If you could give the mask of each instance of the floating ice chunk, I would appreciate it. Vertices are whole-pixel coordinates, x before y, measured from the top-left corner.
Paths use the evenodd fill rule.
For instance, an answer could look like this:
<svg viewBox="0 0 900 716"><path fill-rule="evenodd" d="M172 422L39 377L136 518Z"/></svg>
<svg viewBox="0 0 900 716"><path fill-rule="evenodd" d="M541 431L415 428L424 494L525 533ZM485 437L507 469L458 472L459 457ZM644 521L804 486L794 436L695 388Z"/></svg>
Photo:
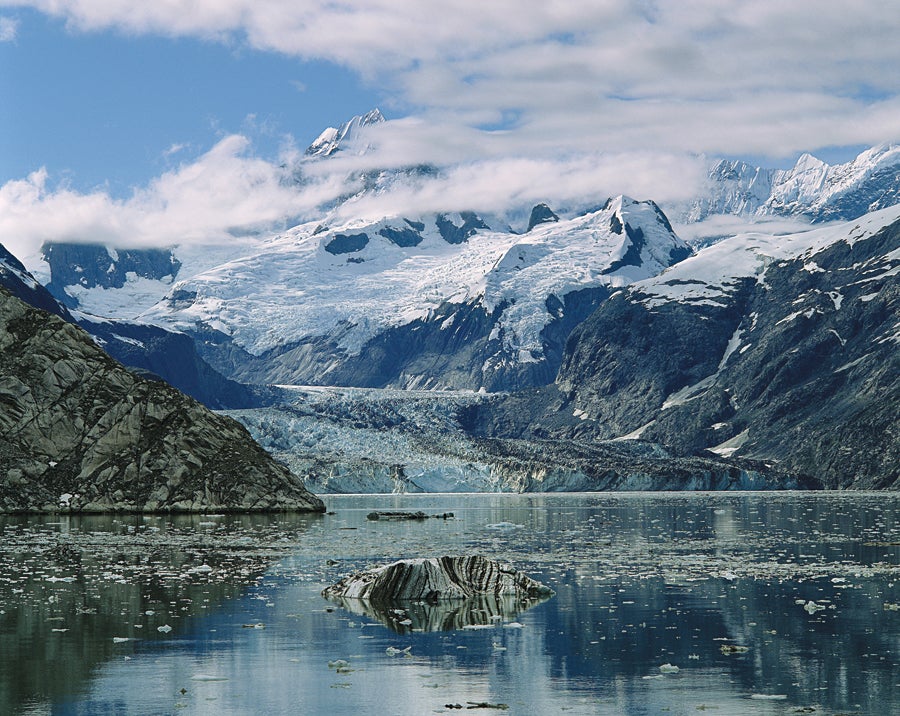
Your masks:
<svg viewBox="0 0 900 716"><path fill-rule="evenodd" d="M122 643L127 642L132 640L131 638L125 637L113 637L113 643Z"/></svg>
<svg viewBox="0 0 900 716"><path fill-rule="evenodd" d="M504 624L504 628L521 629L523 628L523 624L522 624L518 622L511 622Z"/></svg>
<svg viewBox="0 0 900 716"><path fill-rule="evenodd" d="M157 631L163 633L168 633L172 631L172 627L170 625L166 624L161 626L157 627Z"/></svg>
<svg viewBox="0 0 900 716"><path fill-rule="evenodd" d="M191 677L191 681L205 682L226 681L228 680L228 678L219 676L204 674L196 674Z"/></svg>
<svg viewBox="0 0 900 716"><path fill-rule="evenodd" d="M787 700L787 695L779 694L752 694L749 698L756 700Z"/></svg>
<svg viewBox="0 0 900 716"><path fill-rule="evenodd" d="M504 522L495 523L486 525L484 529L495 530L512 530L524 528L524 525L504 521Z"/></svg>
<svg viewBox="0 0 900 716"><path fill-rule="evenodd" d="M391 656L395 656L399 654L410 654L411 646L409 646L403 649L399 649L392 646L386 648L386 653Z"/></svg>
<svg viewBox="0 0 900 716"><path fill-rule="evenodd" d="M804 609L810 614L813 614L818 611L824 610L827 608L823 605L815 604L815 602L811 600L805 603Z"/></svg>
<svg viewBox="0 0 900 716"><path fill-rule="evenodd" d="M664 674L671 674L678 673L680 670L678 666L673 665L669 663L664 664L659 666L659 671Z"/></svg>

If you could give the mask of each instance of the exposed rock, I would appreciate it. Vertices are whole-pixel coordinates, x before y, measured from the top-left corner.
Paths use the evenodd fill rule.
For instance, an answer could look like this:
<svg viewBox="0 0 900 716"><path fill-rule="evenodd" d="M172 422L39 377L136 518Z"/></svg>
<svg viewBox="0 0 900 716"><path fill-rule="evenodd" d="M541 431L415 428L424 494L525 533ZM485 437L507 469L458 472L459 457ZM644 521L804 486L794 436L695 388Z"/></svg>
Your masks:
<svg viewBox="0 0 900 716"><path fill-rule="evenodd" d="M302 481L258 446L237 422L214 413L165 384L137 377L103 353L83 330L21 302L0 287L0 512L72 512L83 511L324 510L322 502L303 487Z"/></svg>
<svg viewBox="0 0 900 716"><path fill-rule="evenodd" d="M446 520L455 518L453 513L446 513L429 515L421 511L412 512L404 511L374 511L367 514L367 519L371 521L377 521L383 519L387 520L410 521L422 521L429 518L442 519Z"/></svg>
<svg viewBox="0 0 900 716"><path fill-rule="evenodd" d="M509 597L526 600L547 598L554 593L550 588L517 571L509 565L481 556L448 556L400 560L391 564L352 574L321 592L327 598L358 599L380 604L419 600L434 602L484 596Z"/></svg>
<svg viewBox="0 0 900 716"><path fill-rule="evenodd" d="M122 288L129 279L129 274L138 277L153 279L173 278L178 274L181 264L170 249L147 248L143 249L124 249L112 250L101 244L78 244L59 242L48 242L42 248L42 253L50 268L51 280L47 288L56 298L69 307L76 307L79 303L73 292L65 290L71 286L86 288Z"/></svg>
<svg viewBox="0 0 900 716"><path fill-rule="evenodd" d="M819 478L827 488L900 489L900 437L896 429L900 392L900 283L900 222L895 208L862 220L809 233L769 239L736 237L711 247L667 273L632 286L612 296L572 334L554 391L546 391L544 405L514 397L488 417L474 417L484 433L509 437L533 436L598 440L638 438L663 445L678 456L714 453L722 457L743 457Z"/></svg>

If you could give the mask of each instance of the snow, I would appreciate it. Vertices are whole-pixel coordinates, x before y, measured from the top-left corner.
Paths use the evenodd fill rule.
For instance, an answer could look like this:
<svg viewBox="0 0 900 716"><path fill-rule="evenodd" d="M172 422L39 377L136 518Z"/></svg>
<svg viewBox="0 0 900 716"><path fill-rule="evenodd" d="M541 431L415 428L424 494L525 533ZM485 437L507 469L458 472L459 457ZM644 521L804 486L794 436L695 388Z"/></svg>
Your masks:
<svg viewBox="0 0 900 716"><path fill-rule="evenodd" d="M142 314L142 319L180 330L203 324L219 328L253 355L312 336L330 336L347 355L357 355L368 340L386 328L430 318L442 304L481 304L488 312L504 307L495 332L509 354L524 362L538 360L542 353L541 331L554 318L545 307L550 294L560 298L574 290L607 285L611 290L657 274L670 263L670 251L686 247L658 221L654 206L619 197L606 208L559 222L540 225L524 236L504 231L479 230L461 244L450 244L440 236L436 215L410 218L423 225L421 244L401 248L380 233L384 231L408 229L410 224L401 217L389 217L376 222L355 220L321 231L318 223L302 225L261 243L252 252L176 284L172 291L197 293L188 306L181 302L162 302ZM613 216L645 234L639 266L625 265L612 272L612 264L626 255L629 237L611 230ZM365 233L370 239L361 250L335 255L324 250L337 236ZM458 226L462 219L449 215Z"/></svg>
<svg viewBox="0 0 900 716"><path fill-rule="evenodd" d="M757 232L744 233L703 249L691 257L667 269L657 276L636 283L631 288L645 296L643 303L649 308L655 308L669 301L708 303L724 302L742 280L754 278L763 283L766 270L773 263L790 259L810 257L817 252L839 241L855 242L867 239L886 226L900 219L900 206L893 206L864 216L856 220L786 235L768 235ZM900 273L900 265L867 280L881 279ZM783 320L795 318L797 314Z"/></svg>
<svg viewBox="0 0 900 716"><path fill-rule="evenodd" d="M708 448L709 451L726 458L731 456L747 443L749 436L749 429L745 429L744 431L726 441L725 441L714 447Z"/></svg>

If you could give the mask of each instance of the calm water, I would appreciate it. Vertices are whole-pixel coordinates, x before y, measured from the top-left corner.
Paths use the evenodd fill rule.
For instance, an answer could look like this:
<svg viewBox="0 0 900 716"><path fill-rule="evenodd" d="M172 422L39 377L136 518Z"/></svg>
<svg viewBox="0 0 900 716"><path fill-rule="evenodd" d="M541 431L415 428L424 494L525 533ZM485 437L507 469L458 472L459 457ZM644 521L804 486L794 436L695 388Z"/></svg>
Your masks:
<svg viewBox="0 0 900 716"><path fill-rule="evenodd" d="M414 715L455 712L481 702L513 714L900 714L900 494L733 494L327 496L333 515L160 517L0 518L0 714L343 714ZM450 623L471 628L411 632L375 613L353 613L322 600L319 591L352 570L398 558L470 552L501 558L556 589L555 597L520 613L480 603L452 614L415 614L414 627ZM366 521L366 513L375 508L454 512L456 519L415 522Z"/></svg>

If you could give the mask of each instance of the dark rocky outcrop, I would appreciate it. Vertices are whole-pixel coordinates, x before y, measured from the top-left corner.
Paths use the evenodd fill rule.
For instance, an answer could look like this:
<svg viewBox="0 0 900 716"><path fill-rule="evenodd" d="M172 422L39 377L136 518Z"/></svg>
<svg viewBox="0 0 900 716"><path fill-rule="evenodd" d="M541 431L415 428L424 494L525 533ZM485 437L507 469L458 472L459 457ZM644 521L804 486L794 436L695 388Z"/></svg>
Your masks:
<svg viewBox="0 0 900 716"><path fill-rule="evenodd" d="M24 303L0 287L0 512L108 511L323 510L322 502L303 488L302 481L258 446L237 422L214 413L165 384L137 377L103 353L83 330Z"/></svg>
<svg viewBox="0 0 900 716"><path fill-rule="evenodd" d="M546 203L540 203L532 208L527 226L526 233L531 231L532 229L541 224L559 222L559 217Z"/></svg>
<svg viewBox="0 0 900 716"><path fill-rule="evenodd" d="M478 555L398 560L388 565L352 574L324 590L321 595L328 598L358 599L380 604L420 600L435 602L485 596L510 597L521 600L544 599L553 595L552 590L506 564Z"/></svg>
<svg viewBox="0 0 900 716"><path fill-rule="evenodd" d="M193 340L185 334L146 324L96 317L76 311L75 315L34 278L16 258L0 244L0 284L25 303L53 314L70 323L76 323L86 330L103 350L128 368L152 379L162 380L213 409L236 409L258 406L265 401L265 389L253 388L225 378L200 357Z"/></svg>
<svg viewBox="0 0 900 716"><path fill-rule="evenodd" d="M792 472L813 475L829 488L900 489L900 433L896 430L900 405L900 352L897 348L900 311L900 285L897 280L900 221L862 239L854 238L855 226L847 225L847 237L796 258L772 262L761 276L731 280L713 300L660 300L652 287L666 276L616 293L571 335L555 387L527 400L517 395L469 418L472 425L483 434L508 437L545 437L602 440L634 434L682 456L709 454L704 451L756 460Z"/></svg>

